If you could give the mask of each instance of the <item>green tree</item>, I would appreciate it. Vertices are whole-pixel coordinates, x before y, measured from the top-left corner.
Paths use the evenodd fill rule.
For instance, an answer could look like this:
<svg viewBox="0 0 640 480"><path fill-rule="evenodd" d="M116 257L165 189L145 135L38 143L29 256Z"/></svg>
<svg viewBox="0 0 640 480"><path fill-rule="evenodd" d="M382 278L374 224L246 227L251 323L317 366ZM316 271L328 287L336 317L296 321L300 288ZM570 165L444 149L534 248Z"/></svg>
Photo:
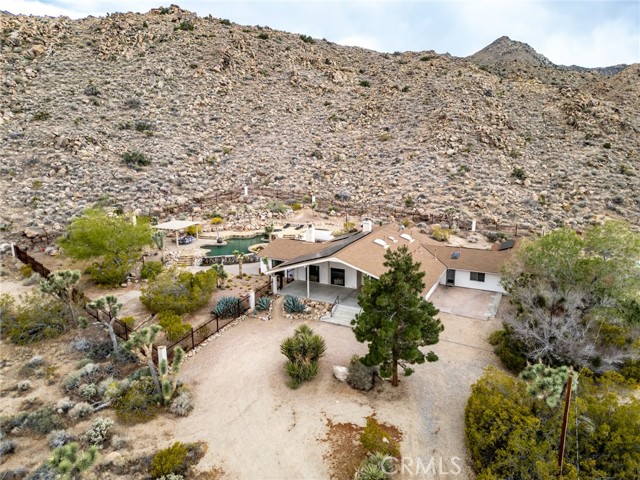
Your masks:
<svg viewBox="0 0 640 480"><path fill-rule="evenodd" d="M118 344L113 325L117 320L118 313L123 306L114 295L108 295L108 296L101 298L89 303L87 306L95 310L99 321L107 327L110 338L112 342L114 354L118 351Z"/></svg>
<svg viewBox="0 0 640 480"><path fill-rule="evenodd" d="M141 253L143 247L152 243L152 232L147 220L139 219L134 226L129 218L118 215L110 215L102 209L90 209L85 212L83 216L74 220L68 228L66 235L58 239L58 243L69 257L76 259L99 259L92 271L93 278L99 283L113 285L121 283L126 280L126 276Z"/></svg>
<svg viewBox="0 0 640 480"><path fill-rule="evenodd" d="M212 265L211 266L211 270L215 271L216 272L217 280L217 287L219 288L223 288L225 282L228 277L228 274L224 267L224 265L220 263L216 263Z"/></svg>
<svg viewBox="0 0 640 480"><path fill-rule="evenodd" d="M391 377L393 386L398 386L398 367L402 368L405 375L409 375L414 371L407 364L421 364L427 361L437 361L437 356L432 351L425 355L419 348L437 343L444 328L436 316L439 312L432 304L420 296L424 288L423 278L425 274L420 271L420 264L413 261L411 254L405 245L395 250L387 250L384 265L388 270L377 280L367 279L357 300L363 309L352 322L356 339L360 342L368 342L369 353L363 358L363 363L369 366L380 365L382 375Z"/></svg>
<svg viewBox="0 0 640 480"><path fill-rule="evenodd" d="M78 323L75 311L75 303L73 297L73 290L78 284L81 275L78 270L64 270L51 273L47 278L40 281L40 289L43 293L52 294L64 302L68 308L69 314L75 326Z"/></svg>
<svg viewBox="0 0 640 480"><path fill-rule="evenodd" d="M588 366L598 371L615 368L625 361L638 355L638 333L640 329L640 270L637 266L640 261L640 235L633 232L628 224L621 222L607 222L603 226L591 227L581 236L569 229L559 229L522 246L502 271L502 282L516 308L515 313L506 319L507 336L523 345L529 360L554 365Z"/></svg>
<svg viewBox="0 0 640 480"><path fill-rule="evenodd" d="M194 274L188 271L172 268L159 273L142 291L140 299L147 309L154 313L167 311L180 315L195 311L207 304L217 285L217 273L213 270L202 271Z"/></svg>

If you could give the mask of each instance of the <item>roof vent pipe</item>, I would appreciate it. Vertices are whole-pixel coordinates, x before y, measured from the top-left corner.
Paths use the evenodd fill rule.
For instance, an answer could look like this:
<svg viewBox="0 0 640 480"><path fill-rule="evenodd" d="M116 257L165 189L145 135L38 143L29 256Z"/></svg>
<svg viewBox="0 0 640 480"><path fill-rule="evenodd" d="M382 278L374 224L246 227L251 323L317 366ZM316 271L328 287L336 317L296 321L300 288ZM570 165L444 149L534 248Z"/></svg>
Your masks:
<svg viewBox="0 0 640 480"><path fill-rule="evenodd" d="M372 230L372 221L370 220L364 220L362 223L362 231L365 232L371 232Z"/></svg>

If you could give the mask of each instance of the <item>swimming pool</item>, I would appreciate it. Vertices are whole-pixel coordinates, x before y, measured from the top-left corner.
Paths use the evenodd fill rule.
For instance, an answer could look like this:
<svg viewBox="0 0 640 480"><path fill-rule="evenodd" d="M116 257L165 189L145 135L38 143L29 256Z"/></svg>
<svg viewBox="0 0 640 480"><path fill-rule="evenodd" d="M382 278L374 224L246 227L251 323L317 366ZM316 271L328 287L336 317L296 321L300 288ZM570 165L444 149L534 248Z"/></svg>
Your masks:
<svg viewBox="0 0 640 480"><path fill-rule="evenodd" d="M226 239L227 245L221 245L211 244L200 247L208 250L207 256L232 255L235 250L245 253L249 253L249 246L267 242L263 239L264 235L261 233L252 237L232 238Z"/></svg>

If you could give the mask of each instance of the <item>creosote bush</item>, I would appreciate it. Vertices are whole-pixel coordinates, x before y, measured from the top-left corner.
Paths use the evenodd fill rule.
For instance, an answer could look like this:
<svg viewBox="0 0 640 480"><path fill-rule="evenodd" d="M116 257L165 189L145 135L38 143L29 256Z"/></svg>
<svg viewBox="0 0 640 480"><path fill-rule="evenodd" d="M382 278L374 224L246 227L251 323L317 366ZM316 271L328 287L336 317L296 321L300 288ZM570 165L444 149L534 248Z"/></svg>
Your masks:
<svg viewBox="0 0 640 480"><path fill-rule="evenodd" d="M150 420L155 417L159 409L159 401L153 381L148 375L137 380L132 381L130 385L123 394L114 403L116 413L119 419L129 423L140 423Z"/></svg>
<svg viewBox="0 0 640 480"><path fill-rule="evenodd" d="M150 474L153 478L160 478L160 477L172 474L182 474L187 468L186 462L188 451L185 445L180 442L176 442L168 448L159 451L155 454L151 463Z"/></svg>
<svg viewBox="0 0 640 480"><path fill-rule="evenodd" d="M170 312L180 315L193 312L206 305L217 286L217 275L214 269L195 273L180 270L176 268L171 268L157 275L142 292L140 299L147 309L154 313L165 312Z"/></svg>
<svg viewBox="0 0 640 480"><path fill-rule="evenodd" d="M169 341L175 341L180 339L189 332L191 331L191 324L183 323L182 318L178 315L171 312L160 312L157 317L158 323L164 330Z"/></svg>
<svg viewBox="0 0 640 480"><path fill-rule="evenodd" d="M147 166L151 164L151 159L141 152L137 151L129 151L122 154L122 159L125 164L131 168L138 169L142 167Z"/></svg>
<svg viewBox="0 0 640 480"><path fill-rule="evenodd" d="M366 425L360 439L362 445L369 453L381 453L381 454L396 458L400 458L400 449L399 444L393 437L391 433L386 429L373 417L368 417L366 421Z"/></svg>

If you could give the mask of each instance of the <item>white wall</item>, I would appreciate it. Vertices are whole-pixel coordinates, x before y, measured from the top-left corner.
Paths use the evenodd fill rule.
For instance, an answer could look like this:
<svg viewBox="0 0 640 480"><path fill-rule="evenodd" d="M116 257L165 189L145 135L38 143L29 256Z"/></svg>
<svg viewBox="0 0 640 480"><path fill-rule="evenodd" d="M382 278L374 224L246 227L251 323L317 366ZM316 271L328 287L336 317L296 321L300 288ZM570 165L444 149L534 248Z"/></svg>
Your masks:
<svg viewBox="0 0 640 480"><path fill-rule="evenodd" d="M345 287L354 289L357 288L357 271L350 267L338 262L326 262L329 263L327 270L327 279L326 283L330 283L330 268L334 268L341 269L345 270Z"/></svg>
<svg viewBox="0 0 640 480"><path fill-rule="evenodd" d="M440 283L443 283L440 281L436 281L434 284L427 293L424 298L426 299L424 300L429 300L430 297L434 292L437 288Z"/></svg>
<svg viewBox="0 0 640 480"><path fill-rule="evenodd" d="M503 293L506 293L501 284L500 283L500 276L497 274L485 273L485 282L471 281L470 276L471 272L463 270L456 270L455 281L455 286L460 287L484 290ZM445 280L446 282L446 275Z"/></svg>

